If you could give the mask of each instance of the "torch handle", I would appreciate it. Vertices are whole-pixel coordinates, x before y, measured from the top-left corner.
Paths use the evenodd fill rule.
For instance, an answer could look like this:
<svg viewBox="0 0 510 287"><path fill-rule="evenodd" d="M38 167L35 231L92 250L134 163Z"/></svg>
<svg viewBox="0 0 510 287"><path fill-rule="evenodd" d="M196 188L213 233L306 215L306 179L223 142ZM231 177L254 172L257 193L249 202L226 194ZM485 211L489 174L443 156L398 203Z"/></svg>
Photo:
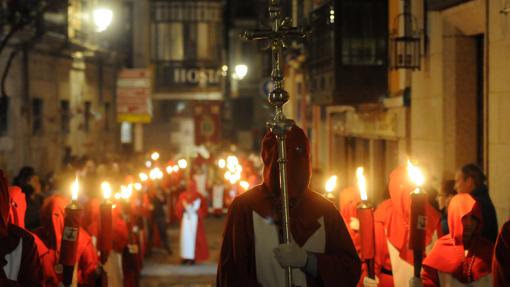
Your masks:
<svg viewBox="0 0 510 287"><path fill-rule="evenodd" d="M414 276L418 278L421 278L421 274L423 255L423 251L421 250L413 250L414 262Z"/></svg>
<svg viewBox="0 0 510 287"><path fill-rule="evenodd" d="M366 260L366 261L368 273L368 277L372 279L375 279L375 260L373 259L370 259Z"/></svg>
<svg viewBox="0 0 510 287"><path fill-rule="evenodd" d="M283 210L282 214L283 230L283 236L285 243L291 243L290 229L289 208L288 189L286 175L286 143L285 136L277 136L277 139L279 148L278 157L279 171L279 175L282 197L282 205ZM291 287L293 282L292 277L292 268L287 266L286 270L287 286Z"/></svg>

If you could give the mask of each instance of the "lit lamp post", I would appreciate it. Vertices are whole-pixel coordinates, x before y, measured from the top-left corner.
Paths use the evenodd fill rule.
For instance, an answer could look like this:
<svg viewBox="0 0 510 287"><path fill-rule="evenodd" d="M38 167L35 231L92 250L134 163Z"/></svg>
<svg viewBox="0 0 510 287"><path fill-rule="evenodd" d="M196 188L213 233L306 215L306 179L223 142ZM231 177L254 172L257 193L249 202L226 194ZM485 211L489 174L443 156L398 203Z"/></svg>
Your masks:
<svg viewBox="0 0 510 287"><path fill-rule="evenodd" d="M248 68L247 65L243 64L239 64L235 66L233 77L235 79L241 80L246 76L248 72Z"/></svg>
<svg viewBox="0 0 510 287"><path fill-rule="evenodd" d="M368 277L375 280L374 256L375 258L375 245L374 224L373 205L368 200L366 189L366 185L367 185L363 167L358 167L356 171L356 175L360 194L361 202L357 207L357 215L359 222L359 229L361 253L361 259L365 261L367 265Z"/></svg>
<svg viewBox="0 0 510 287"><path fill-rule="evenodd" d="M113 18L113 12L110 8L106 7L97 7L93 10L92 15L96 28L96 32L102 32L108 29L108 28L112 22Z"/></svg>
<svg viewBox="0 0 510 287"><path fill-rule="evenodd" d="M71 193L72 201L66 208L64 223L64 228L61 241L61 247L59 260L59 264L62 268L63 274L62 282L64 286L70 286L72 282L74 267L76 260L79 233L81 224L82 214L82 209L78 202L79 184L77 176L71 186Z"/></svg>
<svg viewBox="0 0 510 287"><path fill-rule="evenodd" d="M108 258L110 252L112 248L112 239L113 235L112 230L112 205L111 198L112 192L110 184L108 182L104 182L100 185L103 192L104 201L100 204L100 229L101 231L98 242L98 248L100 252L100 259L102 264L104 265Z"/></svg>
<svg viewBox="0 0 510 287"><path fill-rule="evenodd" d="M337 183L338 177L334 175L327 180L325 185L326 197L327 198L332 201L334 200L335 196L333 193L337 185Z"/></svg>
<svg viewBox="0 0 510 287"><path fill-rule="evenodd" d="M423 253L425 249L426 230L427 224L427 218L425 210L425 205L427 198L426 192L421 188L425 181L424 175L418 167L414 165L408 160L407 166L408 176L414 183L416 187L410 194L411 198L410 234L409 239L409 249L413 250L414 262L414 277L420 278L421 269L422 267Z"/></svg>

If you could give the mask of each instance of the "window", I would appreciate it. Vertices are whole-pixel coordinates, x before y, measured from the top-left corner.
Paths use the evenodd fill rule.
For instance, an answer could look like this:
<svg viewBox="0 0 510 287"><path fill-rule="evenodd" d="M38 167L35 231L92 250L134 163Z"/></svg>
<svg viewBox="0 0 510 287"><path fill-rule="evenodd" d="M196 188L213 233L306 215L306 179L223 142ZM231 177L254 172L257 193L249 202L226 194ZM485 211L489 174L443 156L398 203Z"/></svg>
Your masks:
<svg viewBox="0 0 510 287"><path fill-rule="evenodd" d="M91 109L91 103L87 101L84 105L84 126L83 124L84 130L85 132L89 132L90 130Z"/></svg>
<svg viewBox="0 0 510 287"><path fill-rule="evenodd" d="M387 52L386 53L388 24L387 15L387 1L375 0L344 0L340 2L341 8L341 60L343 65L382 66L386 64Z"/></svg>
<svg viewBox="0 0 510 287"><path fill-rule="evenodd" d="M32 101L32 134L35 135L41 135L43 131L44 116L43 113L43 100L40 98L33 98Z"/></svg>
<svg viewBox="0 0 510 287"><path fill-rule="evenodd" d="M8 117L9 97L0 96L0 136L4 136L7 134L8 130Z"/></svg>
<svg viewBox="0 0 510 287"><path fill-rule="evenodd" d="M68 100L61 100L60 103L60 129L63 134L69 134L70 130L70 124L71 118L70 109L70 105Z"/></svg>

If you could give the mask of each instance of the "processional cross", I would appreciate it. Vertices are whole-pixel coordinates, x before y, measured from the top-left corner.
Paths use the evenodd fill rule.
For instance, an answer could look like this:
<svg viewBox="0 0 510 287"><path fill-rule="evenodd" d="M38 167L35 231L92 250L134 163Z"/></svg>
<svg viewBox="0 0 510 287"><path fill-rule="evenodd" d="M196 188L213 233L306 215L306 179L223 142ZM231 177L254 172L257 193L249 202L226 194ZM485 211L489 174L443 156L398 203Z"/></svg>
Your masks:
<svg viewBox="0 0 510 287"><path fill-rule="evenodd" d="M294 121L286 118L283 112L283 105L289 100L289 93L283 89L283 76L281 68L282 51L285 47L285 41L303 38L307 35L301 27L291 27L291 18L286 18L282 16L279 0L271 0L268 10L272 25L272 29L247 31L241 35L248 40L268 40L271 42L272 60L272 68L271 77L274 87L268 96L268 100L275 110L275 114L273 119L266 124L275 135L278 143L278 154L279 176L280 187L282 199L282 208L283 236L285 243L291 243L290 229L289 206L286 164L287 160L286 153L286 133L294 126ZM292 270L290 266L286 270L287 287L292 287Z"/></svg>

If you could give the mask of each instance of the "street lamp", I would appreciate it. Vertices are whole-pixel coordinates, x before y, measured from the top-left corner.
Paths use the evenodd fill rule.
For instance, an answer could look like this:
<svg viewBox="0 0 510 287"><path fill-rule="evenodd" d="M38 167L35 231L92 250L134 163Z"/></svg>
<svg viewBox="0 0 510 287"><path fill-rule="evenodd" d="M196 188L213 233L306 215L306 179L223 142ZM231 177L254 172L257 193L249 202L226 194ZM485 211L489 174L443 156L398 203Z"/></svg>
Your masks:
<svg viewBox="0 0 510 287"><path fill-rule="evenodd" d="M238 64L237 66L236 64L234 71L235 69L234 77L237 79L241 80L247 75L248 69L247 65L243 64Z"/></svg>
<svg viewBox="0 0 510 287"><path fill-rule="evenodd" d="M112 23L113 17L113 12L110 8L102 7L98 7L94 9L92 14L94 22L96 26L96 32L102 32L106 30L110 25Z"/></svg>

